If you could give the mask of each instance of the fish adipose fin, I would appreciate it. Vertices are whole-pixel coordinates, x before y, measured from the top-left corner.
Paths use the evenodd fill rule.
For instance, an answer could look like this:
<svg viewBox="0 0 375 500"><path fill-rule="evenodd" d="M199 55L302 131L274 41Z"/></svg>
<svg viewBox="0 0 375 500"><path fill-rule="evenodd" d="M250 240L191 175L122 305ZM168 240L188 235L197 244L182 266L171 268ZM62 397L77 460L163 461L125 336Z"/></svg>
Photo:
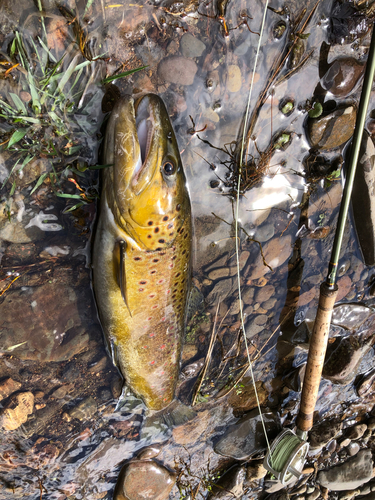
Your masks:
<svg viewBox="0 0 375 500"><path fill-rule="evenodd" d="M128 303L126 289L126 269L125 265L126 251L126 243L123 239L118 242L120 258L119 261L120 261L118 275L118 281L121 292L122 297L125 304L128 310L130 316L133 317Z"/></svg>

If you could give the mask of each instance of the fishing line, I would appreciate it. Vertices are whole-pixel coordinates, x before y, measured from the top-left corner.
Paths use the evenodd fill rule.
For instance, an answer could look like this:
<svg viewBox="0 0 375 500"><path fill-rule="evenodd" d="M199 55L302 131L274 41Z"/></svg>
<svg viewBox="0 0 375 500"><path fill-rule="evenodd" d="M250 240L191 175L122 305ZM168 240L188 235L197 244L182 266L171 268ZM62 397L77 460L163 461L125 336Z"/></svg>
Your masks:
<svg viewBox="0 0 375 500"><path fill-rule="evenodd" d="M236 199L235 230L237 272L238 292L239 296L240 314L241 324L244 340L253 386L255 393L257 405L268 449L270 453L270 444L268 439L267 432L261 409L253 371L252 364L250 357L244 322L243 309L241 295L240 270L239 263L239 245L238 228L239 206L240 189L243 159L245 139L245 135L248 122L249 112L252 93L254 85L255 71L256 70L265 23L266 16L268 5L268 0L266 0L262 22L258 43L253 71L251 81L245 116L240 155L239 164L238 181Z"/></svg>

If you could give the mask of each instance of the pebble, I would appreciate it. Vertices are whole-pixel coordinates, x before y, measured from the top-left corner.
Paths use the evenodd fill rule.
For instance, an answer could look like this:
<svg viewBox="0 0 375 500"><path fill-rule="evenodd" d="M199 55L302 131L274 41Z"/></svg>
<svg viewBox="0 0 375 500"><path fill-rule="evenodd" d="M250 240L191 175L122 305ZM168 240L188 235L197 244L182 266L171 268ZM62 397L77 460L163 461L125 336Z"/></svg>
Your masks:
<svg viewBox="0 0 375 500"><path fill-rule="evenodd" d="M249 411L257 407L257 402L254 388L252 382L248 381L248 382L243 381L243 383L234 388L230 394L228 399L228 403L236 410L240 410L242 412ZM260 405L262 405L267 402L268 396L268 392L265 387L261 381L257 381L255 385L256 385L257 392ZM244 387L240 386L244 384Z"/></svg>
<svg viewBox="0 0 375 500"><path fill-rule="evenodd" d="M348 445L347 449L347 453L348 451L349 456L354 456L358 453L360 449L360 445L359 444L355 442L352 442Z"/></svg>
<svg viewBox="0 0 375 500"><path fill-rule="evenodd" d="M355 58L340 58L335 60L331 63L329 68L321 80L321 84L324 89L332 93L336 97L346 97L355 89L362 76L364 69L364 65L359 63Z"/></svg>
<svg viewBox="0 0 375 500"><path fill-rule="evenodd" d="M15 381L11 378L6 378L6 379L0 382L0 401L6 398L12 394L13 393L20 389L22 384L16 381Z"/></svg>
<svg viewBox="0 0 375 500"><path fill-rule="evenodd" d="M372 455L371 451L366 449L367 450L362 450L354 457L352 457L342 464L333 467L328 470L320 471L317 477L317 482L333 491L338 491L353 490L359 487L363 484L367 482L372 478L373 466Z"/></svg>
<svg viewBox="0 0 375 500"><path fill-rule="evenodd" d="M252 304L254 299L255 289L252 287L248 287L242 292L241 296L244 303L248 305Z"/></svg>
<svg viewBox="0 0 375 500"><path fill-rule="evenodd" d="M83 420L89 419L93 417L97 411L97 404L93 397L89 396L81 401L78 405L69 410L68 413L71 418L75 418L82 421Z"/></svg>
<svg viewBox="0 0 375 500"><path fill-rule="evenodd" d="M275 238L266 243L263 247L264 258L266 262L273 270L282 265L290 257L292 250L291 246L292 242L292 237L288 235L281 237ZM249 281L256 280L263 277L266 274L270 272L270 268L264 265L262 256L260 251L248 276Z"/></svg>
<svg viewBox="0 0 375 500"><path fill-rule="evenodd" d="M243 301L240 302L239 298L236 298L231 304L229 310L229 314L232 315L237 315L240 311L241 304L243 308Z"/></svg>
<svg viewBox="0 0 375 500"><path fill-rule="evenodd" d="M0 423L1 427L5 430L14 430L19 428L23 424L27 421L29 415L33 413L34 405L34 395L30 392L24 392L16 395L12 398L9 404L6 409L1 412L0 419Z"/></svg>
<svg viewBox="0 0 375 500"><path fill-rule="evenodd" d="M246 477L247 481L258 480L263 478L266 476L267 472L263 465L263 462L259 462L253 465L252 464L251 462L249 466L248 465Z"/></svg>
<svg viewBox="0 0 375 500"><path fill-rule="evenodd" d="M228 279L223 279L216 283L213 289L209 293L206 300L207 304L217 304L217 302L225 299L229 295L233 288L232 277Z"/></svg>
<svg viewBox="0 0 375 500"><path fill-rule="evenodd" d="M352 440L357 440L361 438L366 431L367 429L367 425L363 423L350 428L346 430L345 434L345 438L346 437Z"/></svg>
<svg viewBox="0 0 375 500"><path fill-rule="evenodd" d="M241 88L242 84L242 80L241 71L238 65L228 65L227 70L227 88L229 92L234 93L238 92Z"/></svg>
<svg viewBox="0 0 375 500"><path fill-rule="evenodd" d="M178 56L171 56L161 61L158 66L157 72L160 79L166 82L187 86L192 85L198 68L195 62L190 59Z"/></svg>
<svg viewBox="0 0 375 500"><path fill-rule="evenodd" d="M332 439L336 437L339 432L341 431L342 425L341 421L332 419L327 419L315 424L310 432L310 443L312 448L320 448L327 445Z"/></svg>
<svg viewBox="0 0 375 500"><path fill-rule="evenodd" d="M207 499L228 499L228 493L231 498L242 498L244 492L243 489L243 484L245 479L246 473L246 467L244 466L235 465L226 472L219 480L216 484L217 486L212 485L212 490L207 497Z"/></svg>
<svg viewBox="0 0 375 500"><path fill-rule="evenodd" d="M167 500L172 489L176 481L176 475L163 466L150 459L135 460L124 466L120 473L116 486L114 494L114 500L144 500L148 499L159 500Z"/></svg>
<svg viewBox="0 0 375 500"><path fill-rule="evenodd" d="M375 428L375 417L371 417L368 421L367 423L368 429L369 430L373 431Z"/></svg>
<svg viewBox="0 0 375 500"><path fill-rule="evenodd" d="M200 40L195 37L189 33L185 33L180 40L180 44L182 55L187 58L191 58L200 57L206 48L206 45Z"/></svg>
<svg viewBox="0 0 375 500"><path fill-rule="evenodd" d="M311 493L310 493L305 496L305 500L317 500L317 499L320 495L320 489L317 487L315 487Z"/></svg>
<svg viewBox="0 0 375 500"><path fill-rule="evenodd" d="M275 291L275 287L271 285L265 285L265 286L257 290L255 297L256 302L262 303L261 304L269 299L274 295Z"/></svg>
<svg viewBox="0 0 375 500"><path fill-rule="evenodd" d="M214 281L222 278L227 277L231 275L231 271L229 267L222 267L213 270L209 272L208 277L209 279Z"/></svg>
<svg viewBox="0 0 375 500"><path fill-rule="evenodd" d="M308 136L311 146L323 150L329 150L337 148L347 142L352 137L354 130L356 118L356 108L351 105L344 108L342 107L337 109L329 114L316 119L312 118L308 118Z"/></svg>
<svg viewBox="0 0 375 500"><path fill-rule="evenodd" d="M240 419L233 425L226 429L225 433L219 440L214 447L215 452L226 457L230 457L236 460L245 460L258 453L262 452L266 449L267 445L263 432L258 431L261 422L258 409L252 411ZM276 414L269 412L264 412L263 417L267 432L268 438L271 442L279 433L281 428L279 419Z"/></svg>
<svg viewBox="0 0 375 500"><path fill-rule="evenodd" d="M262 303L262 307L267 311L269 311L275 309L275 306L277 302L277 299L275 298L270 298Z"/></svg>
<svg viewBox="0 0 375 500"><path fill-rule="evenodd" d="M274 235L275 230L273 224L264 224L258 228L257 229L254 236L254 239L262 243L263 243L271 239Z"/></svg>

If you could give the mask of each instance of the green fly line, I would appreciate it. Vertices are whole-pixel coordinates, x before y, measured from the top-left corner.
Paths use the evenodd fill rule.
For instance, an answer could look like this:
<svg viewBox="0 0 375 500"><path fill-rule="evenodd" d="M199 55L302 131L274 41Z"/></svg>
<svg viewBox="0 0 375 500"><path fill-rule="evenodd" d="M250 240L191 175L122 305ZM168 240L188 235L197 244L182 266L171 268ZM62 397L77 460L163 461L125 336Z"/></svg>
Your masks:
<svg viewBox="0 0 375 500"><path fill-rule="evenodd" d="M288 434L278 442L274 450L270 456L273 469L278 472L282 472L287 462L290 458L293 452L301 443L300 438L293 434Z"/></svg>
<svg viewBox="0 0 375 500"><path fill-rule="evenodd" d="M240 188L243 160L245 137L246 129L248 121L251 98L254 85L255 73L257 65L264 28L268 4L268 0L266 0L261 27L256 54L249 92L245 116L240 155L239 164L238 183L237 187L236 202L235 227L236 256L237 268L237 276L240 311L241 327L242 329L247 356L250 369L252 382L255 393L258 408L268 449L270 454L270 447L265 424L261 410L258 394L256 387L252 365L249 353L248 345L244 323L243 308L241 296L240 269L239 259L238 226L239 208Z"/></svg>

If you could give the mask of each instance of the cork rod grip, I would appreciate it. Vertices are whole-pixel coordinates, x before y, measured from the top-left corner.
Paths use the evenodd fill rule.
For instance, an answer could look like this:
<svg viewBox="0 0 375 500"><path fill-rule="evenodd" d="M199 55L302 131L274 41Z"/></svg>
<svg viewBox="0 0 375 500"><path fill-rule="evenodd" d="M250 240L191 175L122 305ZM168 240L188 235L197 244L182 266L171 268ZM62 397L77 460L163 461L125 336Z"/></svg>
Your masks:
<svg viewBox="0 0 375 500"><path fill-rule="evenodd" d="M336 284L334 289L330 289L325 281L320 288L320 292L319 303L315 323L310 341L308 357L302 391L300 409L297 418L297 428L303 431L309 431L313 424L313 416L317 398L323 367L327 346L331 319L333 307L336 299L338 289Z"/></svg>

